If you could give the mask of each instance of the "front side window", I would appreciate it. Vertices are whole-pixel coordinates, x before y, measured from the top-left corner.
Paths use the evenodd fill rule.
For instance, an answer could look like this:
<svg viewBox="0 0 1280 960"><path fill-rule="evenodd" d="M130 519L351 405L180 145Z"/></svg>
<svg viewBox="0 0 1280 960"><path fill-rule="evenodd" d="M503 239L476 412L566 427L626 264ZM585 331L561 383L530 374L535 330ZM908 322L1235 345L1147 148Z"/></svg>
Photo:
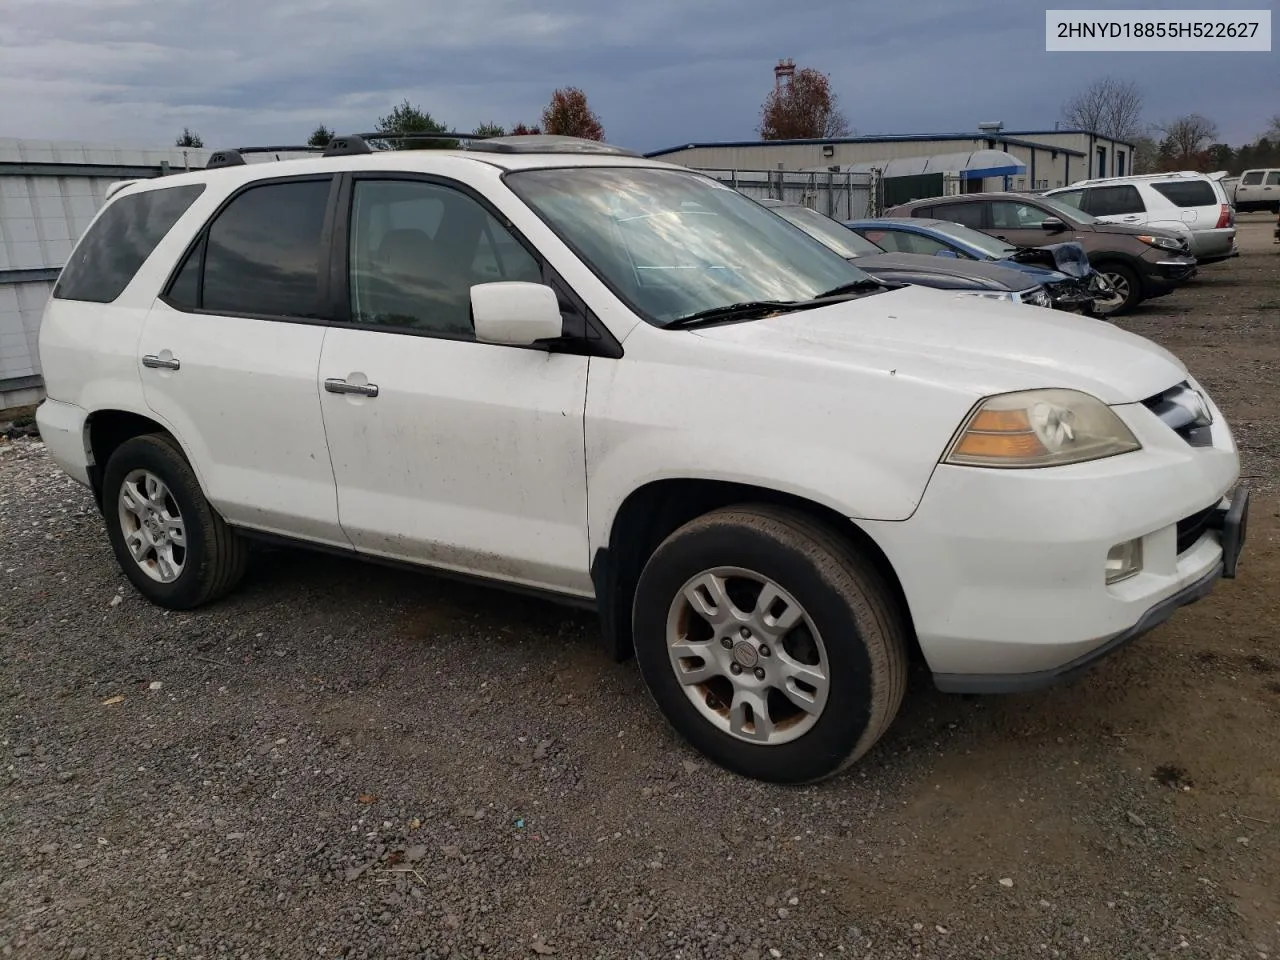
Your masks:
<svg viewBox="0 0 1280 960"><path fill-rule="evenodd" d="M52 294L54 298L103 303L111 303L121 294L156 247L205 189L203 183L145 190L120 196L110 202L77 245L61 274Z"/></svg>
<svg viewBox="0 0 1280 960"><path fill-rule="evenodd" d="M991 206L993 227L1004 229L1039 229L1046 219L1055 216L1052 212L1030 204L1011 201L994 201Z"/></svg>
<svg viewBox="0 0 1280 960"><path fill-rule="evenodd" d="M1145 212L1145 205L1137 188L1131 184L1089 188L1085 202L1089 212L1096 217L1132 214Z"/></svg>
<svg viewBox="0 0 1280 960"><path fill-rule="evenodd" d="M355 182L352 201L349 261L351 316L355 323L380 325L451 338L474 339L470 305L470 286L491 281L543 282L538 260L478 201L458 189L427 181L362 179Z"/></svg>
<svg viewBox="0 0 1280 960"><path fill-rule="evenodd" d="M869 276L823 244L746 196L700 174L663 168L575 167L527 170L506 174L509 187L571 247L581 259L646 321L661 326L692 315L744 302L808 300L850 283L873 282Z"/></svg>
<svg viewBox="0 0 1280 960"><path fill-rule="evenodd" d="M176 307L221 314L310 319L324 316L319 299L320 266L328 260L322 245L322 234L332 178L320 179L255 185L236 195L216 217L188 255L168 291L167 300Z"/></svg>
<svg viewBox="0 0 1280 960"><path fill-rule="evenodd" d="M1244 174L1241 181L1242 185L1262 185L1264 175L1263 171L1252 171Z"/></svg>
<svg viewBox="0 0 1280 960"><path fill-rule="evenodd" d="M957 244L976 249L993 259L1003 259L1017 252L1018 248L978 230L958 224L944 222L932 226L933 230L938 234L953 241ZM958 250L966 256L967 252Z"/></svg>

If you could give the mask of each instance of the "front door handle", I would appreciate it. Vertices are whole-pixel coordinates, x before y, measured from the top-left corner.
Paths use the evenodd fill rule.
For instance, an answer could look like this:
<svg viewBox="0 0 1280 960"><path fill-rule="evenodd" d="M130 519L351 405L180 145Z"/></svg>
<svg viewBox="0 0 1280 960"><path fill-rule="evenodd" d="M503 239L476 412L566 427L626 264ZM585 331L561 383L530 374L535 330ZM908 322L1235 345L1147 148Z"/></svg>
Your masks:
<svg viewBox="0 0 1280 960"><path fill-rule="evenodd" d="M180 369L180 361L176 358L167 358L163 359L156 355L143 355L142 362L145 367L156 369L167 369L176 371Z"/></svg>
<svg viewBox="0 0 1280 960"><path fill-rule="evenodd" d="M376 384L352 384L341 378L327 378L324 382L324 387L327 392L338 394L355 394L370 397L378 397L379 389Z"/></svg>

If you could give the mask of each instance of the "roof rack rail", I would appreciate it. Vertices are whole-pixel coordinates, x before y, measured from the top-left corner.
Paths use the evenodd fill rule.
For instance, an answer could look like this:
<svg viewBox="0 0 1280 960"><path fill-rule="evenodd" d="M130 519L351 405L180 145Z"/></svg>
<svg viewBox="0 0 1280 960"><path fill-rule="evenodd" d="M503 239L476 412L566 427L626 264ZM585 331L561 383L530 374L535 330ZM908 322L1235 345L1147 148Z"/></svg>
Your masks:
<svg viewBox="0 0 1280 960"><path fill-rule="evenodd" d="M295 152L320 153L321 148L308 145L277 145L275 146L247 147L219 150L212 153L206 164L206 169L244 165L246 161L243 154Z"/></svg>

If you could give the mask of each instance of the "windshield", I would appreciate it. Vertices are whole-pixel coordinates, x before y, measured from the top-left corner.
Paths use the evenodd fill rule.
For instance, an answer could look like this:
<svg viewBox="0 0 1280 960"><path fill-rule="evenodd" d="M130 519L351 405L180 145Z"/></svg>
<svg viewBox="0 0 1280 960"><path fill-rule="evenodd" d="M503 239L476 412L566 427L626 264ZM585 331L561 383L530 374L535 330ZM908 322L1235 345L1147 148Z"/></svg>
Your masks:
<svg viewBox="0 0 1280 960"><path fill-rule="evenodd" d="M814 239L745 196L702 175L672 168L580 167L524 170L507 174L506 182L632 309L649 322L660 326L693 315L747 301L807 301L842 285L871 281L870 277Z"/></svg>
<svg viewBox="0 0 1280 960"><path fill-rule="evenodd" d="M1017 252L1018 248L972 228L961 224L947 221L938 221L930 224L929 229L937 234L954 239L958 242L976 249L995 259L1005 259Z"/></svg>
<svg viewBox="0 0 1280 960"><path fill-rule="evenodd" d="M785 204L771 205L767 208L800 228L846 259L872 254L884 253L885 250L834 220L804 206Z"/></svg>
<svg viewBox="0 0 1280 960"><path fill-rule="evenodd" d="M1101 222L1095 217L1076 207L1070 205L1053 197L1041 195L1035 198L1037 203L1057 213L1063 218L1069 222L1089 224L1096 224Z"/></svg>

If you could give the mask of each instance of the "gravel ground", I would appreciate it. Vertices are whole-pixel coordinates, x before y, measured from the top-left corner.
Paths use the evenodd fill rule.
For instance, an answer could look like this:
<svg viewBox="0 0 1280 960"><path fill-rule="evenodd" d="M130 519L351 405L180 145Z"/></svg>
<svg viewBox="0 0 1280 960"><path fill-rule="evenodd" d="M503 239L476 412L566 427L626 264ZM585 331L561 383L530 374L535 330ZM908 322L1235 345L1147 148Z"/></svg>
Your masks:
<svg viewBox="0 0 1280 960"><path fill-rule="evenodd" d="M1122 323L1173 347L1202 379L1236 426L1257 498L1242 577L1078 681L1040 694L1000 698L945 697L916 675L897 726L852 773L817 787L789 790L741 780L705 764L665 728L631 665L607 661L591 617L477 588L301 552L262 550L236 596L192 615L169 614L140 601L117 570L90 499L53 467L37 440L0 441L0 955L19 957L426 957L711 958L1280 957L1280 610L1277 483L1280 460L1280 260L1263 218L1241 218L1246 254Z"/></svg>

